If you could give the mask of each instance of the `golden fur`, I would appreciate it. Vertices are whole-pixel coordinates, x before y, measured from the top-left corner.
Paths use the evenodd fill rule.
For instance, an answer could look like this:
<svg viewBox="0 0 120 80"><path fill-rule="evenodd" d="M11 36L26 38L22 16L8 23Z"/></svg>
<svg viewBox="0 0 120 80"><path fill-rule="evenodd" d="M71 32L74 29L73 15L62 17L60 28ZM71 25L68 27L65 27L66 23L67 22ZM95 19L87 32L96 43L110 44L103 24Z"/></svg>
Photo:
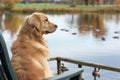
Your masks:
<svg viewBox="0 0 120 80"><path fill-rule="evenodd" d="M13 54L12 57L11 62L15 72L18 80L41 80L45 78L51 77L52 75L48 65L47 59L48 55L48 48L46 47L44 38L42 37L44 33L45 34L51 33L55 31L57 27L56 25L50 22L49 21L45 14L39 13L34 13L28 16L23 24L21 29L19 33L17 38L12 45L11 50Z"/></svg>

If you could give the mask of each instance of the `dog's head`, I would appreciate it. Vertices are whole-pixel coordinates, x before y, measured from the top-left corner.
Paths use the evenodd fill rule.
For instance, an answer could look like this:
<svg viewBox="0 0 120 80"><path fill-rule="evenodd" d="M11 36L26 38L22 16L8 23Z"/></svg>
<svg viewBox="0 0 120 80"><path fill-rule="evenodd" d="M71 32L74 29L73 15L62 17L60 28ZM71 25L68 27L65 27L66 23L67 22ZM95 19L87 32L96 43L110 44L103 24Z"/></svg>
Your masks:
<svg viewBox="0 0 120 80"><path fill-rule="evenodd" d="M55 31L57 27L57 25L53 24L55 23L50 22L48 18L45 14L41 13L35 13L31 14L31 15L27 17L26 21L29 26L30 24L30 28L31 26L34 31L36 30L36 31L41 33L42 34L46 34L51 33Z"/></svg>

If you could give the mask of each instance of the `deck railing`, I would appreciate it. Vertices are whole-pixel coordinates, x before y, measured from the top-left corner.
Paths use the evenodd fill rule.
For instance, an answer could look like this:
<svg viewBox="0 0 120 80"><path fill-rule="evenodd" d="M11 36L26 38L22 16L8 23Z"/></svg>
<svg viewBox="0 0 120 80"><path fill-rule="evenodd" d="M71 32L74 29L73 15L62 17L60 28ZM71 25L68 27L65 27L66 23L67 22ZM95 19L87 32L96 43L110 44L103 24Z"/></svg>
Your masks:
<svg viewBox="0 0 120 80"><path fill-rule="evenodd" d="M120 72L120 67L114 67L101 64L91 63L92 62L87 62L76 60L74 60L69 58L57 57L53 57L55 58L50 58L49 61L55 61L56 59L57 63L57 74L58 74L62 73L61 62L62 61L71 63L76 64L77 64L79 68L83 68L81 67L84 66L93 67L94 69L93 73L92 73L95 79L96 80L96 77L99 76L99 70L102 69L116 72Z"/></svg>

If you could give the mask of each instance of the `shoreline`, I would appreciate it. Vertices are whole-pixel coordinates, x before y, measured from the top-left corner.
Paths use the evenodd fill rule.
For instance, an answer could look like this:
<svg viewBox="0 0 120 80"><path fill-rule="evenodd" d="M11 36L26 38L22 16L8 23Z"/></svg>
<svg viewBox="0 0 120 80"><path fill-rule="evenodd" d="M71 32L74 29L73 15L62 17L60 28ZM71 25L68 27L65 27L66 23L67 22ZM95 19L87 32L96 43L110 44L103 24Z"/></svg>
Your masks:
<svg viewBox="0 0 120 80"><path fill-rule="evenodd" d="M38 12L53 13L119 13L120 11L120 5L98 5L100 6L94 5L96 6L88 5L89 6L81 5L76 5L76 7L70 7L70 5L64 4L50 4L52 5L48 4L44 4L30 3L30 4L16 3L14 8L10 10L6 10L2 8L0 8L1 13L2 12L6 11L7 12L22 13L27 13Z"/></svg>

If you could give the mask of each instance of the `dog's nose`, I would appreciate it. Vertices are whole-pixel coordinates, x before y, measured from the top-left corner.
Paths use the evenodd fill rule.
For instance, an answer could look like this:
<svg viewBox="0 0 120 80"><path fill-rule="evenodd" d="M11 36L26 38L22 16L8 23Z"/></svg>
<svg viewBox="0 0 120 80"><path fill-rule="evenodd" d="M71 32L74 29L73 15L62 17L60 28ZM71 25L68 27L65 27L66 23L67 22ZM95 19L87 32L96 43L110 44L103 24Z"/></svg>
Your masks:
<svg viewBox="0 0 120 80"><path fill-rule="evenodd" d="M57 28L57 25L55 25L55 28Z"/></svg>

